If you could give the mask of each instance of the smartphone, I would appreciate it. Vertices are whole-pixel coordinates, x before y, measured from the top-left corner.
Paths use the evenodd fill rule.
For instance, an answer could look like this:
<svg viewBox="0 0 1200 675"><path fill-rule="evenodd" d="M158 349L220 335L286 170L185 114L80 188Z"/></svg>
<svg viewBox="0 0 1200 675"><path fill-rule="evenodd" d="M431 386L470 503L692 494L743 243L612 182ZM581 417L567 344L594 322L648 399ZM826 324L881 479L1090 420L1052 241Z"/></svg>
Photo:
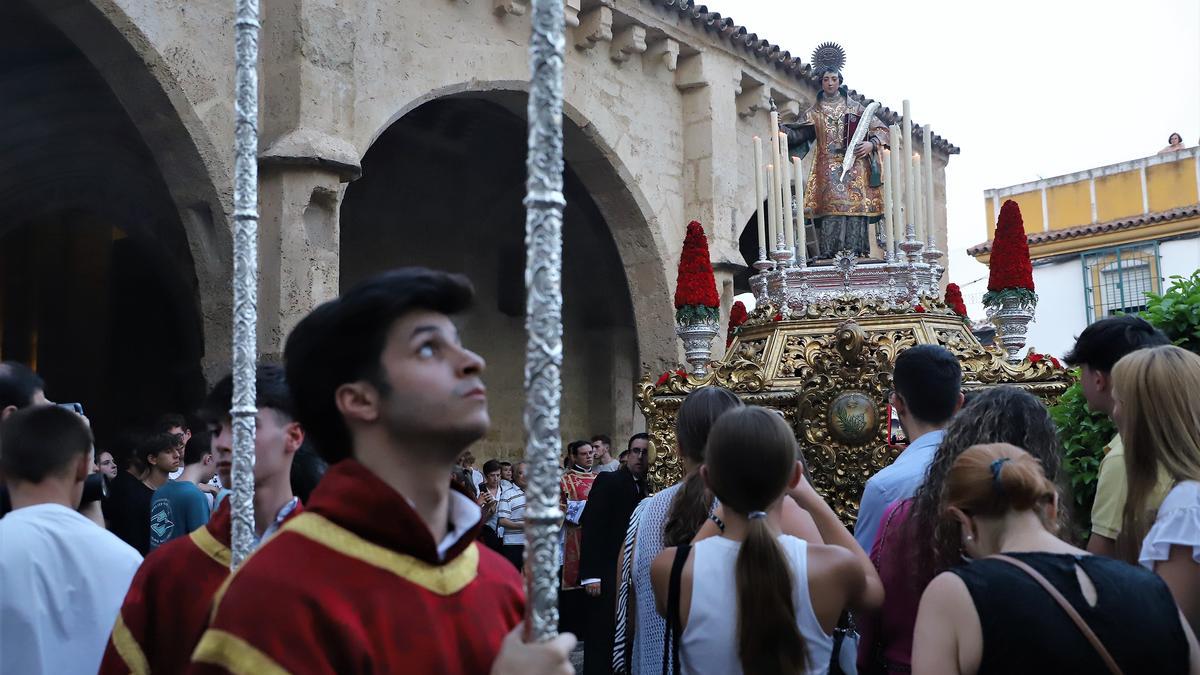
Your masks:
<svg viewBox="0 0 1200 675"><path fill-rule="evenodd" d="M79 415L83 416L83 408L82 404L77 402L71 403L58 403L57 405L62 408L72 411Z"/></svg>
<svg viewBox="0 0 1200 675"><path fill-rule="evenodd" d="M890 403L887 405L888 425L888 445L892 447L905 446L909 442L899 422L898 417L895 412L893 407Z"/></svg>

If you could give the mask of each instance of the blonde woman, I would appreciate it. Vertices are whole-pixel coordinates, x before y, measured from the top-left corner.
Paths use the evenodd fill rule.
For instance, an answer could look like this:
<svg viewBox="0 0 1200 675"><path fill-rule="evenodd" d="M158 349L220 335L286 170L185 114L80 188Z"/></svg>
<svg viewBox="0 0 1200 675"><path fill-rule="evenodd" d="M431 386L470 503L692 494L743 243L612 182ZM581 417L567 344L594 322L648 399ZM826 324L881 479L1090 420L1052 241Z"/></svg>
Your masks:
<svg viewBox="0 0 1200 675"><path fill-rule="evenodd" d="M1128 477L1128 495L1123 515L1122 540L1117 543L1128 561L1136 561L1163 577L1194 631L1200 624L1200 356L1176 346L1162 346L1130 353L1114 366L1114 416L1125 445L1125 460ZM1155 515L1147 505L1161 466L1174 484Z"/></svg>
<svg viewBox="0 0 1200 675"><path fill-rule="evenodd" d="M914 636L912 673L950 674L1020 673L1024 675L1071 673L1200 673L1200 650L1163 580L1143 569L1106 557L1091 555L1058 539L1052 532L1058 497L1040 462L1021 448L1002 443L971 446L955 459L944 480L939 510L947 528L956 531L964 553L974 560L937 575L922 594Z"/></svg>

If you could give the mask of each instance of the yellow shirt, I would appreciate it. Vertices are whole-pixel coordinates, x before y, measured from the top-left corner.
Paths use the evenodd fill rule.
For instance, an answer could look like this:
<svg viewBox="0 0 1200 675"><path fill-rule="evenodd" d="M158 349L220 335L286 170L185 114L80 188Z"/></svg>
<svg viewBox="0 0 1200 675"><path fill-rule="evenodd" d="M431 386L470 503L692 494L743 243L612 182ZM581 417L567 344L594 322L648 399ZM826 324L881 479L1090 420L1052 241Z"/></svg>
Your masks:
<svg viewBox="0 0 1200 675"><path fill-rule="evenodd" d="M1123 513L1127 492L1127 474L1123 457L1124 453L1123 442L1118 434L1110 443L1100 464L1095 499L1091 513L1092 533L1111 539L1116 540L1121 530ZM1170 477L1160 469L1159 481L1150 496L1146 509L1156 511L1172 487Z"/></svg>

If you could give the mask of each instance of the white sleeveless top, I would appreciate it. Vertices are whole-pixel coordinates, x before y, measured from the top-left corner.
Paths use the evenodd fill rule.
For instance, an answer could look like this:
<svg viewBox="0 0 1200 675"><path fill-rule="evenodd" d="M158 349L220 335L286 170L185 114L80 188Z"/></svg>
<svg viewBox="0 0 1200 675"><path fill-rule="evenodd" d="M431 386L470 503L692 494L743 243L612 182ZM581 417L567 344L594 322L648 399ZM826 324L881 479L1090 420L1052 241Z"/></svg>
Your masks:
<svg viewBox="0 0 1200 675"><path fill-rule="evenodd" d="M743 673L737 653L737 623L738 619L735 569L740 543L721 537L713 537L699 542L693 546L693 584L690 609L681 641L682 669L683 673L737 675ZM828 672L834 638L824 632L813 610L808 586L807 565L807 542L789 535L780 535L777 540L790 562L793 573L793 600L796 611L796 623L805 641L808 667L804 672L809 675L821 675Z"/></svg>

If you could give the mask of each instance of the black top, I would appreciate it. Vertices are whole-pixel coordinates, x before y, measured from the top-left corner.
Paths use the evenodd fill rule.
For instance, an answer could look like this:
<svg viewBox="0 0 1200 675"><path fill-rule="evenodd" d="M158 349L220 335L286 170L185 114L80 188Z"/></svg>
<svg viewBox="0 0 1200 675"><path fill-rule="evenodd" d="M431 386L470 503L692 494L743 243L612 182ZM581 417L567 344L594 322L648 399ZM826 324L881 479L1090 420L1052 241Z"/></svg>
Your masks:
<svg viewBox="0 0 1200 675"><path fill-rule="evenodd" d="M644 485L624 466L615 471L598 474L589 492L586 506L580 519L582 534L580 557L580 579L596 578L601 579L601 591L605 594L614 590L617 571L617 564L633 510L644 495Z"/></svg>
<svg viewBox="0 0 1200 675"><path fill-rule="evenodd" d="M1179 612L1165 582L1148 570L1101 556L1040 553L1007 553L1038 571L1071 603L1125 673L1187 673L1189 651ZM950 570L965 582L980 619L983 638L982 664L978 674L1107 673L1104 662L1067 614L1039 584L1019 568L998 560L982 559ZM1089 606L1083 597L1074 566L1079 565L1098 591L1096 607Z"/></svg>
<svg viewBox="0 0 1200 675"><path fill-rule="evenodd" d="M110 531L138 551L144 556L148 554L150 546L150 507L154 491L126 471L120 471L109 485L109 496L101 505Z"/></svg>

